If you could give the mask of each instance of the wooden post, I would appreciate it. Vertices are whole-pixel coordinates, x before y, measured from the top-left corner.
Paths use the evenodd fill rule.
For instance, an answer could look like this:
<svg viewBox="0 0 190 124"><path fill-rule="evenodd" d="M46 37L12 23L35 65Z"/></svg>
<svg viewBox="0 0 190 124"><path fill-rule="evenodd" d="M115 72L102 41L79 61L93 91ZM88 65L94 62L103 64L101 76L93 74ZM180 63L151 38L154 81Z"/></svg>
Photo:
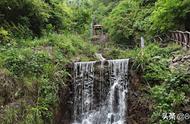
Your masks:
<svg viewBox="0 0 190 124"><path fill-rule="evenodd" d="M171 38L169 39L174 40L175 39L175 35L172 31L171 34Z"/></svg>
<svg viewBox="0 0 190 124"><path fill-rule="evenodd" d="M173 32L175 33L175 40L177 44L179 44L178 40L178 36L177 32Z"/></svg>
<svg viewBox="0 0 190 124"><path fill-rule="evenodd" d="M187 47L190 48L190 32L187 32Z"/></svg>

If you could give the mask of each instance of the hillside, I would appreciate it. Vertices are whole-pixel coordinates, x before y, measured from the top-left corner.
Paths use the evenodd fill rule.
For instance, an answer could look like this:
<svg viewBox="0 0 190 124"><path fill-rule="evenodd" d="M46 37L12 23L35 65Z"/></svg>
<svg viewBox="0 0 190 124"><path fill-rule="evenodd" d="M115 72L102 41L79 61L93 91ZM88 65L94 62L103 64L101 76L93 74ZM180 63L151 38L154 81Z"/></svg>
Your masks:
<svg viewBox="0 0 190 124"><path fill-rule="evenodd" d="M95 54L100 53L106 60L123 59L129 59L131 62L129 68L129 91L127 117L127 122L131 124L189 124L190 122L190 62L190 50L185 48L173 41L169 40L161 42L154 40L155 36L160 36L174 30L186 31L190 31L190 0L101 0L38 0L1 0L0 3L0 124L71 124L73 115L72 108L73 102L69 99L73 97L72 88L74 77L73 63L80 62L99 61ZM94 41L92 37L94 36L93 27L95 25L103 26L101 28L103 36L104 40ZM163 119L164 113L168 114L172 113L176 114L175 119ZM176 117L179 113L183 114L182 120ZM142 47L142 37L145 41L143 49Z"/></svg>

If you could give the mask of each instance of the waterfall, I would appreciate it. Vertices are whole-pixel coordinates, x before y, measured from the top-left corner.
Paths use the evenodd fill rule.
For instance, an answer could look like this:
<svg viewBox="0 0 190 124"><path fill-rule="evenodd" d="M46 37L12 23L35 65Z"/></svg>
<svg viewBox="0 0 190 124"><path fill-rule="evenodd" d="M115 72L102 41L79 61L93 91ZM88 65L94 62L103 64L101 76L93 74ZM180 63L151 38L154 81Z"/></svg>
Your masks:
<svg viewBox="0 0 190 124"><path fill-rule="evenodd" d="M98 62L92 61L94 62L78 62L74 64L74 113L73 117L74 121L73 124L126 124L127 103L128 81L128 65L129 59L120 59L118 60L111 60Z"/></svg>

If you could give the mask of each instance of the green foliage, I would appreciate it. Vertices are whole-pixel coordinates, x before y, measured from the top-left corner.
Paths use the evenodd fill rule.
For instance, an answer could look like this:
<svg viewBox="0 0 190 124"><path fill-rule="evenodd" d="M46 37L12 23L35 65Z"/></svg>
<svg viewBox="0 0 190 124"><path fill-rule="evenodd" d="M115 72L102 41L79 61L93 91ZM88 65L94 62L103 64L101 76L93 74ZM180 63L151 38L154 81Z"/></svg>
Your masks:
<svg viewBox="0 0 190 124"><path fill-rule="evenodd" d="M20 54L18 55L16 54L15 56L11 57L6 60L5 61L5 66L4 64L5 68L6 68L15 75L20 76L34 75L37 76L42 75L40 74L44 73L44 66L48 64L50 64L49 57L46 55L42 53L38 53L32 54L33 53L25 55Z"/></svg>
<svg viewBox="0 0 190 124"><path fill-rule="evenodd" d="M119 2L120 1L112 1L106 0L108 1L102 1L94 0L93 3L92 9L93 11L93 19L98 23L102 23L102 22L104 19L105 16L106 18L109 14L115 7Z"/></svg>
<svg viewBox="0 0 190 124"><path fill-rule="evenodd" d="M134 61L133 68L140 69L143 74L142 84L148 84L145 89L149 89L148 93L149 97L153 102L151 120L152 123L170 123L161 119L162 112L172 112L181 111L181 105L186 103L189 92L189 83L190 79L189 73L182 71L171 70L168 65L171 60L171 52L179 50L179 46L170 44L166 48L161 48L158 44L146 42L144 50L134 46L139 40L140 36L147 38L152 34L160 33L175 29L184 29L184 20L188 23L188 16L190 11L189 0L146 0L142 1L134 0L105 0L101 1L95 0L91 1L85 0L83 2L75 0L73 4L66 3L66 1L56 0L1 0L0 3L0 85L0 104L2 107L2 116L0 113L0 123L5 124L49 124L53 123L54 113L57 107L58 101L58 92L60 87L66 86L67 78L70 74L66 71L66 65L75 61L90 61L95 59L93 55L97 52L97 47L85 41L91 21L95 21L104 25L110 36L111 41L117 42L117 47L111 44L108 48L103 48L103 53L106 58L113 59L117 59L130 58ZM135 49L121 49L121 45L123 48L132 46ZM79 34L84 34L82 38Z"/></svg>
<svg viewBox="0 0 190 124"><path fill-rule="evenodd" d="M179 46L175 44L169 44L168 47L164 48L160 48L158 44L154 43L148 43L144 49L142 49L137 47L131 50L130 49L126 50L127 49L123 50L116 46L112 46L111 49L106 49L106 51L104 51L105 56L109 56L113 58L113 59L130 58L135 59L135 61L139 64L144 65L142 66L146 66L152 62L159 62L165 65L167 65L168 60L171 53L172 52L180 49L180 46ZM159 65L160 64L156 63L157 64Z"/></svg>
<svg viewBox="0 0 190 124"><path fill-rule="evenodd" d="M39 48L39 50L49 52L50 56L54 56L59 58L60 55L63 58L61 59L69 58L68 60L73 57L78 55L82 55L83 54L89 56L89 55L92 57L91 55L97 51L96 46L93 45L89 43L84 41L80 36L67 33L68 34L61 35L63 34L51 34L47 36L45 36L39 39L29 40L22 40L18 42L18 45L24 45L27 47L35 48ZM48 50L50 51L45 51ZM58 54L53 54L56 53Z"/></svg>
<svg viewBox="0 0 190 124"><path fill-rule="evenodd" d="M155 6L155 8L151 16L151 20L153 25L152 24L151 30L155 33L165 32L172 29L180 29L182 24L183 26L184 24L184 20L187 13L188 12L190 11L190 6L189 8L190 1L188 0L171 0L173 1L165 0L158 0L158 1Z"/></svg>
<svg viewBox="0 0 190 124"><path fill-rule="evenodd" d="M152 123L159 122L161 124L168 124L175 123L175 121L171 121L165 120L162 119L162 114L164 113L175 112L177 111L173 108L176 108L176 106L182 104L184 102L185 98L185 93L183 92L177 92L173 90L168 90L165 85L167 84L162 84L164 85L155 86L152 88L151 89L151 95L153 98L155 103L154 104L154 111L151 117Z"/></svg>
<svg viewBox="0 0 190 124"><path fill-rule="evenodd" d="M88 31L89 26L91 22L91 15L90 17L91 10L89 9L87 9L83 7L79 8L72 8L76 10L75 11L73 14L73 21L72 19L73 25L71 27L73 28L71 29L79 33L84 33L87 29Z"/></svg>
<svg viewBox="0 0 190 124"><path fill-rule="evenodd" d="M162 119L162 115L165 111L165 113L174 112L180 111L181 107L180 109L181 104L186 104L184 100L188 98L186 94L190 91L186 89L188 80L189 80L188 75L186 72L182 72L174 71L172 72L168 65L171 60L171 55L169 54L175 51L180 49L178 48L180 47L171 44L167 47L163 48L159 48L158 46L154 45L147 46L144 51L143 59L144 60L140 62L145 64L143 66L144 73L144 77L143 75L144 80L150 87L150 97L152 97L154 102L153 103L153 112L151 116L151 123L164 123L162 124L176 123L173 121L174 122L168 121L166 121Z"/></svg>
<svg viewBox="0 0 190 124"><path fill-rule="evenodd" d="M18 117L18 110L12 107L7 107L4 113L6 115L4 119L2 120L4 121L0 120L0 122L3 124L11 124L16 122L17 124L18 120L17 121Z"/></svg>
<svg viewBox="0 0 190 124"><path fill-rule="evenodd" d="M0 120L1 123L4 124L14 124L12 123L17 124L42 124L45 122L42 120L41 111L45 109L43 108L38 106L36 107L31 106L26 104L26 102L22 101L21 102L17 102L14 106L14 103L13 106L7 106L4 111L4 117L2 121Z"/></svg>
<svg viewBox="0 0 190 124"><path fill-rule="evenodd" d="M42 29L47 22L49 17L49 14L47 10L49 10L49 8L47 4L41 0L10 0L12 1L6 0L1 0L0 5L0 11L3 18L0 23L1 23L1 26L3 26L7 28L10 26L8 25L15 27L13 26L19 27L19 25L21 25L26 28L30 29L34 34L40 35L42 30ZM16 31L14 32L13 30L13 34L17 32ZM9 30L8 28L7 30ZM25 29L24 31L26 31ZM23 31L22 33L24 33Z"/></svg>
<svg viewBox="0 0 190 124"><path fill-rule="evenodd" d="M134 47L135 43L138 39L139 41L140 36L145 35L145 33L150 26L150 21L149 17L153 9L152 5L142 6L140 2L138 1L127 0L123 0L111 11L108 17L104 19L104 24L108 30L109 36L110 34L111 39L117 43L121 44L128 45L128 47Z"/></svg>
<svg viewBox="0 0 190 124"><path fill-rule="evenodd" d="M43 108L38 106L36 107L29 107L29 110L26 112L28 112L26 116L25 114L25 118L22 118L24 119L20 122L18 123L21 124L43 124L44 122L42 119L41 111L45 109Z"/></svg>
<svg viewBox="0 0 190 124"><path fill-rule="evenodd" d="M134 29L132 28L133 26L134 18L135 18L138 7L138 3L136 2L129 1L125 0L127 1L122 1L117 7L112 10L114 11L112 11L107 19L105 19L105 25L109 28L108 31L114 42L115 40L118 43L123 43L125 44L126 42L132 44L134 43L133 38ZM123 25L124 24L126 25Z"/></svg>
<svg viewBox="0 0 190 124"><path fill-rule="evenodd" d="M153 107L153 112L151 118L152 123L157 122L165 124L174 123L176 122L172 121L174 122L164 120L161 118L163 113L174 112L176 113L184 110L181 110L181 105L185 105L189 104L187 102L189 92L190 92L188 88L186 87L189 87L189 84L187 83L189 80L190 75L184 72L170 72L170 76L166 77L167 78L161 85L157 85L153 86L150 90L151 91L151 95L149 95L153 98L154 102Z"/></svg>
<svg viewBox="0 0 190 124"><path fill-rule="evenodd" d="M174 112L176 113L182 111L182 106L190 103L185 102L189 99L188 95L190 91L188 87L190 86L188 82L190 81L190 76L188 72L176 70L172 71L169 67L169 63L171 60L171 53L177 51L181 49L178 45L173 44L169 44L167 47L161 48L160 48L158 44L151 44L149 43L144 49L136 48L132 50L122 50L119 48L114 47L109 49L104 50L104 56L108 56L112 59L131 58L131 59L134 63L132 65L134 70L141 71L143 74L143 78L142 82L143 88L145 87L149 90L146 90L145 96L147 95L149 100L153 101L152 106L152 110L150 121L150 123L171 124L175 123L175 121L167 121L162 119L162 114L165 113Z"/></svg>
<svg viewBox="0 0 190 124"><path fill-rule="evenodd" d="M0 28L0 43L3 44L7 43L10 39L9 34L10 33L3 28Z"/></svg>
<svg viewBox="0 0 190 124"><path fill-rule="evenodd" d="M99 8L95 12L97 20L99 21L103 20L103 23L107 30L112 41L114 41L119 44L128 45L128 47L133 46L139 41L141 36L145 36L144 37L149 39L153 35L157 34L164 33L170 30L189 30L189 14L190 10L189 3L190 5L189 0L176 0L172 1L166 0L148 0L144 1L130 0L123 0L117 3L113 4L113 3L109 1L108 3L104 4L104 2L99 2L99 7L96 8Z"/></svg>
<svg viewBox="0 0 190 124"><path fill-rule="evenodd" d="M89 24L90 18L90 10L85 7L80 8L76 8L71 6L69 6L63 1L58 1L52 0L48 1L38 0L2 0L0 3L0 15L2 19L0 21L0 26L2 27L10 33L12 37L22 38L26 38L38 36L42 36L44 34L48 34L53 32L57 32L59 33L71 31L80 33L84 33L84 30L86 30L86 25Z"/></svg>
<svg viewBox="0 0 190 124"><path fill-rule="evenodd" d="M53 30L55 30L57 32L61 32L65 30L71 30L72 22L72 13L73 11L63 2L59 2L55 3L53 2L51 3L53 7L52 8L50 12L50 15L49 22L52 26Z"/></svg>
<svg viewBox="0 0 190 124"><path fill-rule="evenodd" d="M83 40L80 36L72 34L49 34L49 35L39 38L33 40L29 39L20 39L14 44L11 47L7 46L0 47L0 66L1 70L0 76L5 73L9 76L1 76L5 77L5 81L1 80L0 86L3 90L0 93L6 92L6 95L0 95L0 105L4 105L4 101L14 102L15 104L19 104L20 108L15 108L14 106L10 108L3 108L3 115L0 115L0 122L4 124L9 124L13 122L17 124L51 124L54 117L53 113L54 113L57 106L59 102L58 94L59 88L66 85L66 80L69 74L66 70L66 65L73 61L78 60L83 60L87 58L90 60L94 60L94 56L93 56L97 49L96 47ZM1 118L4 118L3 121ZM10 107L9 105L6 106Z"/></svg>

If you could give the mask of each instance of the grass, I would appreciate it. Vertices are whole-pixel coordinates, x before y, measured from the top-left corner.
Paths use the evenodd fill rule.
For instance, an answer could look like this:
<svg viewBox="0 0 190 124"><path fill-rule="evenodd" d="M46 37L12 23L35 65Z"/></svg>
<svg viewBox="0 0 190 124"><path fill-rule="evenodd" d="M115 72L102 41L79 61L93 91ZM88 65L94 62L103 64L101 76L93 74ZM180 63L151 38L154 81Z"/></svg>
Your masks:
<svg viewBox="0 0 190 124"><path fill-rule="evenodd" d="M6 46L6 45L0 47L0 69L2 77L4 81L0 81L0 86L5 86L9 89L6 96L3 95L4 90L0 90L0 103L3 107L3 115L0 115L3 119L1 123L4 124L8 124L14 122L21 124L35 124L42 124L44 120L47 123L51 123L53 116L53 111L58 103L58 91L60 86L65 86L66 78L68 75L66 65L70 64L76 60L79 61L86 61L95 60L94 55L98 48L94 46L88 42L83 40L80 36L72 34L49 34L49 35L34 39L18 39L14 41L10 44ZM15 108L15 105L11 106L9 105L13 103L20 105L20 108ZM7 104L4 99L9 100ZM6 83L9 79L10 83Z"/></svg>

